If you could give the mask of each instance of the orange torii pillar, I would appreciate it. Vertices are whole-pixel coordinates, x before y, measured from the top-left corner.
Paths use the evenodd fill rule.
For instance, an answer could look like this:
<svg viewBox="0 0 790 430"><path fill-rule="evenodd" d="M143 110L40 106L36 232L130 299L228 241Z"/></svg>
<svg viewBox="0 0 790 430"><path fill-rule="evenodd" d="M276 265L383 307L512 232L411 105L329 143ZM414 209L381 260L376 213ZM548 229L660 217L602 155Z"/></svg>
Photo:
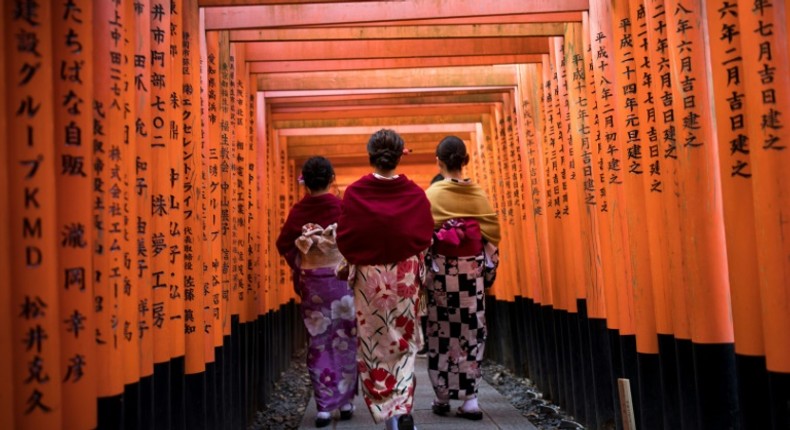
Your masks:
<svg viewBox="0 0 790 430"><path fill-rule="evenodd" d="M722 193L729 273L740 407L744 428L770 428L770 416L763 411L769 403L768 381L765 365L765 350L760 297L758 265L754 211L744 209L754 207L752 174L753 168L750 162L750 153L756 147L754 137L750 138L747 123L755 118L746 118L749 110L748 101L744 99L744 82L748 79L743 70L743 57L742 40L753 40L748 35L743 37L738 18L738 4L726 2L707 2L708 40L710 45L717 131L721 174Z"/></svg>
<svg viewBox="0 0 790 430"><path fill-rule="evenodd" d="M788 32L790 8L785 2L755 1L738 2L738 18L743 39L743 69L745 112L753 185L754 211L762 319L771 403L771 428L777 429L790 427L790 344L787 337L787 328L790 324L790 256L789 223L785 220L790 204L790 175L786 166L790 155L790 127L787 116L790 111L790 80L787 72L790 67Z"/></svg>
<svg viewBox="0 0 790 430"><path fill-rule="evenodd" d="M239 139L238 133L236 101L237 97L238 44L229 43L227 77L227 104L225 108L227 116L227 127L228 169L226 186L223 191L227 194L225 198L227 213L223 213L223 218L227 224L227 260L229 281L227 285L228 301L229 310L227 316L227 335L225 345L230 357L230 396L232 408L231 412L234 419L234 425L241 425L236 418L240 413L241 364L240 349L240 335L241 325L240 312L242 300L239 296L239 284L241 276L238 265L238 255L237 251L239 234L238 230L238 163L240 154L236 144Z"/></svg>
<svg viewBox="0 0 790 430"><path fill-rule="evenodd" d="M256 154L257 166L257 182L259 190L258 196L261 208L261 220L258 227L261 237L260 241L262 249L273 249L270 232L271 228L270 173L269 163L270 155L270 147L268 140L266 118L266 103L262 92L257 92L255 96L255 104L256 108L254 124L256 131L258 150ZM258 308L257 309L258 317L263 329L258 337L260 354L264 357L269 351L267 326L268 318L268 308L270 301L271 267L271 252L261 252L258 257L260 271ZM270 364L270 360L265 360L259 369L258 382L258 388L255 394L259 406L266 401L267 372Z"/></svg>
<svg viewBox="0 0 790 430"><path fill-rule="evenodd" d="M200 89L201 85L199 12L196 0L183 0L181 12L182 38L180 51L183 61L174 65L174 72L179 72L183 75L182 86L176 89L181 98L182 120L181 137L184 163L183 178L183 241L184 274L183 289L184 307L185 359L184 369L185 373L185 403L189 409L185 414L186 428L207 428L206 382L205 377L206 365L205 342L210 341L205 334L204 321L204 272L203 195L203 161L201 144L202 140Z"/></svg>
<svg viewBox="0 0 790 430"><path fill-rule="evenodd" d="M490 197L498 214L500 225L504 237L508 236L510 228L507 223L507 215L504 197L504 183L499 166L498 151L501 144L500 140L497 111L501 108L501 104L497 103L490 108L490 113L483 116L482 127L483 125L485 163L491 192ZM491 334L497 339L497 343L489 342L488 346L493 356L504 362L506 366L513 368L512 357L507 340L511 335L509 324L504 323L510 319L509 310L510 312L509 300L512 275L512 267L507 264L501 264L502 276L492 287L488 298L493 299L492 307L501 313L494 319L489 319ZM503 239L500 243L501 254L512 253L510 249L511 243Z"/></svg>
<svg viewBox="0 0 790 430"><path fill-rule="evenodd" d="M260 328L262 324L259 311L262 284L260 257L262 252L261 243L261 218L263 209L261 205L261 189L258 176L260 171L259 155L258 151L259 147L256 127L257 109L256 97L257 87L257 77L251 73L248 80L249 89L247 105L249 142L247 189L248 204L247 209L248 237L249 245L246 257L248 270L247 289L247 311L254 326L250 332L251 342L249 351L250 359L248 378L250 382L248 394L250 408L249 413L256 411L260 404L258 388L262 369L260 342Z"/></svg>
<svg viewBox="0 0 790 430"><path fill-rule="evenodd" d="M668 41L673 82L673 103L677 122L677 141L681 187L681 229L683 233L683 251L686 268L694 370L697 389L698 421L708 427L724 428L737 420L737 398L732 324L730 314L731 307L723 219L717 137L713 130L706 60L706 46L703 30L705 25L703 3L697 0L666 0Z"/></svg>
<svg viewBox="0 0 790 430"><path fill-rule="evenodd" d="M585 363L589 362L589 354L586 343L582 343L582 332L588 333L586 316L580 315L579 304L586 308L587 285L590 283L591 269L585 260L583 248L589 243L584 239L590 229L581 225L586 218L584 203L579 201L581 177L580 151L581 137L575 133L571 107L570 89L569 70L564 38L555 37L551 43L552 58L557 72L556 79L558 93L556 102L559 106L559 122L562 128L561 139L561 178L564 182L562 199L563 209L562 219L564 242L568 244L565 248L565 261L570 262L572 275L567 290L567 301L568 311L566 329L569 369L568 376L570 380L573 415L586 422L587 412L585 408L590 398L586 390L587 382L592 383L591 368L588 372Z"/></svg>
<svg viewBox="0 0 790 430"><path fill-rule="evenodd" d="M222 349L224 334L223 324L224 304L222 297L222 287L224 276L222 272L222 238L221 219L222 179L220 171L221 162L220 158L221 122L223 117L220 110L220 75L219 32L205 32L206 68L206 82L203 105L206 118L204 135L206 140L203 151L207 160L205 234L207 245L205 274L208 283L209 297L207 301L206 327L210 326L210 336L207 341L210 346L206 377L207 420L209 424L217 425L222 422L225 411L221 395L223 368Z"/></svg>
<svg viewBox="0 0 790 430"><path fill-rule="evenodd" d="M585 324L581 331L581 343L589 346L587 361L584 366L587 411L585 422L593 428L599 427L614 417L612 373L608 343L602 340L608 336L606 329L606 307L598 223L598 205L595 181L597 177L598 167L593 158L593 146L600 137L597 117L598 113L594 90L594 76L589 67L589 33L586 13L582 23L567 24L564 42L565 60L567 71L571 129L574 141L573 158L576 168L576 197L580 218L582 241L581 246L587 279L585 286L585 300L579 300L578 311Z"/></svg>
<svg viewBox="0 0 790 430"><path fill-rule="evenodd" d="M529 186L525 179L528 173L525 150L526 146L525 128L523 124L523 113L520 108L522 98L517 88L506 95L507 112L507 157L505 161L513 198L513 212L512 221L516 227L519 246L513 259L517 269L517 286L515 298L516 305L513 313L519 339L524 339L518 344L519 360L517 370L529 376L529 366L535 362L533 355L536 349L532 317L533 304L532 300L537 264L532 264L534 253L534 220L527 221L532 211L528 206L527 199L531 199L528 192ZM520 73L515 68L515 73Z"/></svg>
<svg viewBox="0 0 790 430"><path fill-rule="evenodd" d="M221 283L221 300L222 304L221 323L224 345L231 333L231 318L232 310L230 298L230 288L232 284L230 261L230 254L232 249L230 217L231 205L230 201L231 193L230 194L232 176L231 165L231 145L234 130L230 123L230 97L231 85L230 62L230 45L228 31L220 31L218 41L218 113L219 135L219 148L218 155L219 159L220 219L220 231L221 251L219 259L222 276ZM223 373L229 371L229 354L223 361L224 368ZM229 384L228 388L222 395L230 395ZM223 348L223 353L228 353L229 348Z"/></svg>
<svg viewBox="0 0 790 430"><path fill-rule="evenodd" d="M624 321L621 317L617 291L617 276L624 276L617 269L610 211L612 199L609 194L611 175L607 172L614 167L607 159L607 140L613 126L613 110L610 100L612 96L611 82L603 73L610 67L609 50L604 42L608 36L602 30L602 20L588 17L583 23L587 46L585 57L588 73L588 93L593 104L593 128L592 162L598 232L598 241L603 282L603 297L607 334L599 338L601 358L603 368L602 383L610 385L601 390L612 393L612 420L616 421L619 404L616 399L615 377L621 374L619 363L619 341L618 334ZM605 418L610 416L608 409L603 411Z"/></svg>
<svg viewBox="0 0 790 430"><path fill-rule="evenodd" d="M510 345L514 358L514 369L524 369L524 358L523 348L526 337L520 325L521 317L518 311L522 294L523 282L525 278L523 274L524 267L520 264L522 251L517 244L523 243L520 220L520 187L517 181L518 176L515 171L515 167L518 160L513 149L514 132L513 121L513 108L512 92L503 95L503 103L498 122L500 139L501 143L499 149L499 161L505 189L506 190L505 199L508 221L513 239L511 241L512 254L509 263L513 268L513 277L510 297L512 301L510 313L510 321L513 338L521 340L515 345Z"/></svg>
<svg viewBox="0 0 790 430"><path fill-rule="evenodd" d="M512 364L513 369L523 369L523 355L522 351L524 336L519 326L518 299L524 278L521 274L520 251L518 244L523 242L518 221L520 217L520 210L518 202L519 194L515 187L515 172L511 170L512 165L517 161L515 156L510 154L509 148L512 143L512 113L512 105L510 97L503 95L503 103L497 103L493 115L496 124L494 140L495 167L499 178L502 207L500 222L504 228L505 247L504 266L508 277L503 280L507 291L504 302L499 305L506 307L501 324L500 334L504 331L510 331L509 339L519 339L519 343L505 343L501 351L504 355L503 362Z"/></svg>
<svg viewBox="0 0 790 430"><path fill-rule="evenodd" d="M237 147L238 133L236 101L237 85L237 64L238 44L231 42L229 46L228 63L227 102L226 110L228 117L227 147L228 151L228 171L226 192L227 210L227 216L228 266L229 282L228 286L229 320L231 335L238 330L238 319L241 300L238 295L240 274L237 264L238 256L236 250L238 235L237 229L238 215L238 162L239 152ZM234 363L231 368L235 380L237 368L235 362L238 358L233 357ZM231 344L232 354L236 352L237 344Z"/></svg>
<svg viewBox="0 0 790 430"><path fill-rule="evenodd" d="M626 206L624 228L630 256L632 278L628 289L623 292L632 296L636 337L636 355L632 364L628 362L624 352L624 366L635 365L639 383L635 386L631 381L632 389L638 396L635 402L637 419L640 428L659 429L662 425L658 348L654 308L650 253L660 251L649 240L646 224L649 216L646 212L644 183L643 176L649 172L646 161L648 134L646 129L649 119L648 103L650 99L650 90L644 86L645 46L635 42L634 34L644 17L638 2L632 2L632 7L626 2L617 2L612 9L616 79L614 95L617 132L617 145L623 160L623 200L619 203Z"/></svg>
<svg viewBox="0 0 790 430"><path fill-rule="evenodd" d="M176 428L185 426L185 417L187 412L185 398L185 363L186 345L185 322L184 277L185 272L184 229L184 179L185 169L184 146L183 109L182 95L184 78L182 49L183 39L183 18L186 11L183 0L171 0L169 4L170 20L170 34L169 45L165 55L167 68L164 78L168 92L166 101L169 120L166 126L167 132L167 150L169 154L168 184L169 196L168 226L167 250L170 266L163 275L165 281L168 285L169 303L169 317L171 324L170 355L171 425Z"/></svg>
<svg viewBox="0 0 790 430"><path fill-rule="evenodd" d="M667 388L677 386L674 365L675 357L664 354L661 339L672 344L672 328L670 310L670 289L675 286L668 282L669 259L666 252L668 237L664 215L662 194L670 191L666 183L665 166L661 147L662 112L657 63L660 63L660 52L655 49L655 41L652 37L647 8L644 1L638 0L630 3L631 42L634 60L631 64L631 70L635 71L636 97L638 113L637 122L630 132L638 132L638 140L628 148L629 158L633 158L631 166L638 168L642 181L633 176L632 191L644 209L646 215L640 224L647 226L646 235L641 239L650 244L648 261L642 261L642 265L649 265L649 288L639 289L643 297L635 301L638 307L638 314L647 317L639 320L638 344L640 348L640 378L650 379L648 385L641 390L643 423L647 425L659 425L663 420L665 428L675 426L677 413L676 396L668 394L677 390ZM645 349L651 349L650 353L643 353Z"/></svg>
<svg viewBox="0 0 790 430"><path fill-rule="evenodd" d="M591 177L585 184L585 200L592 199L595 205L590 216L596 227L594 240L597 246L599 268L595 281L600 283L600 287L590 295L598 297L597 312L598 317L606 319L591 326L591 340L596 347L594 362L595 369L596 401L598 408L597 420L604 423L617 420L617 390L615 382L616 363L614 354L618 350L612 342L620 328L619 306L616 290L614 253L609 216L610 197L607 193L609 179L607 173L608 165L605 160L605 130L610 127L608 122L611 117L611 107L606 98L599 97L599 92L611 95L611 91L601 73L609 66L608 51L602 48L601 42L605 37L600 30L600 22L596 19L591 19L589 13L583 13L583 28L584 62L586 70L586 86L591 124L591 142L588 156L592 159L589 164ZM592 319L594 310L592 301L589 311Z"/></svg>
<svg viewBox="0 0 790 430"><path fill-rule="evenodd" d="M568 137L561 105L564 103L564 93L560 93L560 76L559 63L556 59L553 39L549 39L549 54L544 56L544 88L547 92L545 108L548 131L548 138L546 150L547 164L552 172L547 178L551 185L547 190L552 195L546 206L553 208L548 214L551 218L551 235L554 245L552 249L554 280L552 284L555 295L555 304L553 320L554 329L557 334L556 350L559 369L558 376L558 401L561 406L573 410L573 397L574 391L572 373L570 345L568 333L569 314L575 311L575 284L576 280L575 261L567 256L573 244L569 233L568 178L567 169L568 163L565 153ZM567 270L567 264L573 264L572 270Z"/></svg>
<svg viewBox="0 0 790 430"><path fill-rule="evenodd" d="M142 0L134 11L135 27L134 34L128 37L134 42L134 99L130 105L134 107L135 117L134 135L136 144L136 154L134 159L133 196L137 204L137 213L132 218L136 246L132 258L132 278L138 285L138 295L135 307L137 314L137 324L134 331L139 340L140 356L139 368L140 378L137 393L131 394L131 398L137 399L138 423L140 427L153 427L154 393L153 385L154 363L153 305L153 291L148 283L152 277L151 248L153 227L151 207L153 195L153 180L152 141L153 137L152 96L151 27L150 0Z"/></svg>
<svg viewBox="0 0 790 430"><path fill-rule="evenodd" d="M617 106L615 93L622 90L617 87L616 78L617 59L614 47L618 42L613 31L612 12L608 1L596 0L590 2L590 24L591 52L596 85L595 90L599 113L600 141L597 150L601 204L599 215L600 237L604 260L604 272L607 313L607 320L611 321L609 327L617 330L610 330L610 344L614 378L625 377L636 383L636 357L633 303L630 286L633 279L630 261L631 256L627 249L627 227L625 217L623 181L625 177L625 156L618 146ZM619 412L619 403L614 404Z"/></svg>
<svg viewBox="0 0 790 430"><path fill-rule="evenodd" d="M553 61L549 55L543 55L542 71L543 85L543 139L544 179L546 186L546 205L548 221L549 255L551 262L551 274L552 308L546 323L550 333L563 333L563 316L568 311L566 297L569 283L568 278L569 274L564 270L564 248L567 244L563 240L561 219L562 215L561 203L563 183L560 179L560 146L558 135L562 131L558 126L559 115L557 107L558 90L556 91L553 82L556 73L553 67ZM570 388L567 384L567 362L564 347L565 337L553 335L548 346L549 352L549 362L553 369L552 373L554 385L553 397L564 407L568 405L567 398L570 393Z"/></svg>
<svg viewBox="0 0 790 430"><path fill-rule="evenodd" d="M500 102L491 107L491 113L488 117L488 126L486 130L486 137L490 151L489 166L497 188L496 196L491 196L498 201L500 226L503 234L503 239L500 243L501 259L502 278L497 281L495 288L495 309L499 312L494 325L494 336L498 338L499 344L491 351L509 368L515 368L516 349L505 339L511 339L515 337L515 332L511 324L515 283L515 266L511 263L515 254L514 245L511 239L514 235L508 210L507 197L509 193L506 174L503 169L502 150L505 142L503 108Z"/></svg>
<svg viewBox="0 0 790 430"><path fill-rule="evenodd" d="M649 149L650 161L650 175L645 177L645 185L650 191L646 197L646 205L651 214L650 223L664 233L662 251L656 255L665 259L666 270L653 270L654 285L661 282L660 275L664 275L663 286L654 289L660 365L662 372L664 417L665 426L672 428L681 428L681 422L693 422L696 416L695 389L691 361L689 317L686 304L685 279L679 222L679 204L678 157L676 137L676 119L673 104L672 81L666 26L667 17L663 0L645 0L645 9L648 43L652 61L654 101L658 138L658 156L656 157L652 139ZM666 311L661 310L662 305L667 307Z"/></svg>
<svg viewBox="0 0 790 430"><path fill-rule="evenodd" d="M94 185L93 190L94 232L93 289L96 324L95 340L97 349L98 379L98 425L112 427L123 425L123 394L127 371L140 370L125 368L124 352L140 354L130 348L124 334L125 318L130 304L125 292L131 287L130 266L126 265L131 246L130 237L126 232L132 203L126 201L129 192L128 165L134 152L134 137L128 127L131 119L127 114L129 95L126 91L132 63L124 63L123 58L130 58L134 49L126 31L133 31L134 19L120 4L95 4L94 14L96 23L93 27L94 59L93 148Z"/></svg>
<svg viewBox="0 0 790 430"><path fill-rule="evenodd" d="M271 249L276 249L276 239L280 228L277 212L278 196L276 195L277 185L276 159L277 155L276 146L276 135L271 125L266 119L271 117L269 108L264 101L260 101L264 108L261 115L263 119L262 125L266 131L261 135L264 137L265 169L264 179L266 188L267 226L267 246ZM265 326L263 347L265 355L279 349L279 345L275 345L274 341L276 337L272 329L274 319L278 305L277 301L279 260L280 256L273 253L266 253L266 279L264 291L265 296L263 313ZM262 389L262 396L265 401L271 394L270 386L273 384L272 373L276 366L275 360L266 360Z"/></svg>
<svg viewBox="0 0 790 430"><path fill-rule="evenodd" d="M171 169L169 127L172 113L169 107L171 82L170 77L170 3L162 0L152 0L149 6L150 32L150 53L151 73L150 88L151 119L149 132L150 137L151 200L146 204L150 206L151 222L148 226L149 234L150 269L148 283L151 290L151 301L144 311L152 314L150 331L153 336L154 371L153 378L154 408L154 423L169 422L171 414L170 365L172 339L180 334L170 320L172 310L169 287L171 265L169 257L170 220L169 216L173 205L180 203L170 200L172 189L170 182Z"/></svg>
<svg viewBox="0 0 790 430"><path fill-rule="evenodd" d="M0 304L7 309L11 308L10 246L9 225L9 211L1 211L0 216ZM0 361L0 427L7 428L14 428L14 413L13 368L11 354L5 354ZM2 312L0 316L0 350L12 351L13 330L11 312ZM6 113L8 110L5 100L7 83L5 79L6 74L4 65L0 70L0 100L4 100L0 106L0 140L8 142ZM0 172L0 195L8 197L8 178L6 168ZM6 64L5 32L0 32L0 64ZM8 145L1 145L0 150L0 166L7 166L8 158ZM5 22L6 8L0 8L0 22ZM3 204L7 207L11 207L9 202L4 200Z"/></svg>
<svg viewBox="0 0 790 430"><path fill-rule="evenodd" d="M490 108L491 112L482 116L482 130L478 154L481 158L487 189L487 193L499 217L500 226L504 237L509 236L509 226L507 222L506 205L504 199L504 183L500 175L498 152L500 145L500 138L497 125L497 112L502 105L498 103ZM487 299L487 306L500 314L487 320L492 337L497 342L489 342L487 348L492 356L502 361L512 369L513 363L507 340L511 337L510 316L510 291L512 287L512 267L501 259L502 278L498 280L490 290ZM500 244L502 258L509 253L508 259L512 257L511 244L508 240L503 240Z"/></svg>
<svg viewBox="0 0 790 430"><path fill-rule="evenodd" d="M222 399L224 420L233 422L235 413L233 401L235 385L233 382L234 362L232 331L234 307L231 297L231 289L234 281L231 264L231 255L233 251L231 211L233 168L235 164L232 158L235 129L231 122L232 107L230 101L232 89L231 56L231 48L228 31L220 31L218 41L218 75L219 101L218 105L219 143L219 166L220 212L219 212L221 252L219 257L221 277L221 297L222 309L220 322L222 330L221 367L221 383L218 383L217 389Z"/></svg>
<svg viewBox="0 0 790 430"><path fill-rule="evenodd" d="M538 340L540 347L540 370L543 380L542 385L551 397L555 398L557 390L554 349L553 325L548 324L553 311L554 300L553 296L550 242L547 187L544 142L546 138L545 119L543 112L543 104L544 98L542 64L526 65L524 80L528 91L527 96L531 101L529 108L533 122L534 138L532 145L530 168L531 182L532 207L536 222L535 226L537 245L536 250L539 254L539 264L540 280L536 293L540 299L535 319L538 323Z"/></svg>
<svg viewBox="0 0 790 430"><path fill-rule="evenodd" d="M61 373L63 377L63 425L77 430L97 427L97 381L98 359L96 352L94 302L87 276L71 276L93 273L92 263L93 251L91 244L94 225L91 211L93 179L91 172L93 116L90 102L93 98L92 37L90 25L93 21L91 1L75 1L75 7L60 3L53 14L53 40L68 40L69 31L76 35L64 46L58 46L53 51L54 65L61 68L61 73L55 76L54 99L68 102L55 104L55 157L57 169L56 193L69 198L58 200L57 223L63 238L58 244L58 277L57 286L62 323L60 327L61 347Z"/></svg>
<svg viewBox="0 0 790 430"><path fill-rule="evenodd" d="M138 406L135 402L141 374L141 345L137 330L140 320L138 307L140 291L145 285L138 282L138 272L132 263L138 252L139 244L135 236L137 229L138 199L134 198L134 179L136 175L136 156L138 147L135 130L137 116L133 113L136 106L135 68L134 59L137 47L134 37L136 33L136 5L132 2L128 2L123 5L122 19L124 22L123 55L130 60L122 63L122 104L120 108L122 112L123 135L119 142L122 149L121 170L124 180L120 187L123 191L123 250L121 268L122 277L116 285L119 291L120 310L119 329L123 355L124 411L125 426L130 427L136 425Z"/></svg>
<svg viewBox="0 0 790 430"><path fill-rule="evenodd" d="M681 164L681 189L685 204L680 208L687 230L683 244L688 263L689 289L689 307L692 315L691 332L694 344L694 358L701 422L722 424L737 419L736 407L735 377L720 377L724 375L734 375L733 334L731 318L724 234L723 229L717 139L711 128L709 98L706 69L697 66L703 61L706 47L701 31L704 27L702 5L698 2L681 2L667 1L667 10L674 9L674 19L668 20L669 44L677 48L670 55L676 85L674 103L676 113L681 112L678 129L678 145Z"/></svg>
<svg viewBox="0 0 790 430"><path fill-rule="evenodd" d="M11 359L4 358L3 363L16 363L11 380L13 387L13 424L19 429L58 428L62 426L62 386L60 336L61 321L57 291L57 244L60 237L55 217L57 211L55 195L55 153L52 98L53 94L52 28L53 11L49 8L31 10L16 8L13 2L5 2L3 16L6 34L21 35L30 43L18 43L18 37L8 37L3 48L6 54L4 87L7 95L3 100L6 127L3 131L6 142L2 152L8 151L3 169L8 173L7 208L14 208L8 212L8 253L1 257L9 259L10 302L4 301L8 308L4 313L11 313L11 348L5 352ZM89 286L90 274L86 273L81 279Z"/></svg>
<svg viewBox="0 0 790 430"><path fill-rule="evenodd" d="M529 377L545 388L543 368L541 364L542 356L540 322L542 272L541 261L546 258L542 254L538 239L538 227L542 212L537 210L544 194L539 188L542 183L538 178L541 168L537 166L538 157L537 153L539 138L535 129L535 111L531 84L527 78L527 68L534 70L536 65L518 65L517 70L519 83L516 89L516 109L518 117L518 150L520 160L519 181L522 185L522 222L524 234L524 241L525 289L524 311L529 337L527 348Z"/></svg>

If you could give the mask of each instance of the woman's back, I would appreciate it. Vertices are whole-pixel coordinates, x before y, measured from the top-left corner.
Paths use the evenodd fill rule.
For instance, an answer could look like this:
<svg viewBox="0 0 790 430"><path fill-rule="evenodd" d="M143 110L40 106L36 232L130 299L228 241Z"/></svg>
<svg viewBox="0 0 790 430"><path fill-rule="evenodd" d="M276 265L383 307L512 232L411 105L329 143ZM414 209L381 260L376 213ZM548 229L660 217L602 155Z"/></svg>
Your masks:
<svg viewBox="0 0 790 430"><path fill-rule="evenodd" d="M403 174L393 179L379 179L370 173L349 186L345 191L343 210L338 223L337 241L340 251L351 264L365 265L395 263L423 251L429 247L433 228L433 221L430 211L430 205L423 190Z"/></svg>

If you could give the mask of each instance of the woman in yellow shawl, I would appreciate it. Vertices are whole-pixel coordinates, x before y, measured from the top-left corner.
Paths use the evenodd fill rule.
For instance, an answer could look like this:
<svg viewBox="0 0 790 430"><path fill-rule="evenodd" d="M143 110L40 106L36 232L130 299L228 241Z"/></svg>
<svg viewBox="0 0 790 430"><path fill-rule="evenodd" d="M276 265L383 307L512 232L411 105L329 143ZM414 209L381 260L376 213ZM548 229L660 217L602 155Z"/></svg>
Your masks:
<svg viewBox="0 0 790 430"><path fill-rule="evenodd" d="M444 415L450 412L450 400L465 400L455 414L472 420L483 419L477 400L478 383L481 377L481 366L487 334L485 316L485 288L491 286L498 261L498 245L500 238L498 218L485 193L480 187L462 176L462 169L470 161L464 143L459 137L448 136L439 143L436 152L438 165L445 179L431 185L426 194L431 204L435 230L434 242L429 257L433 281L428 283L428 371L436 396L432 409L435 414Z"/></svg>

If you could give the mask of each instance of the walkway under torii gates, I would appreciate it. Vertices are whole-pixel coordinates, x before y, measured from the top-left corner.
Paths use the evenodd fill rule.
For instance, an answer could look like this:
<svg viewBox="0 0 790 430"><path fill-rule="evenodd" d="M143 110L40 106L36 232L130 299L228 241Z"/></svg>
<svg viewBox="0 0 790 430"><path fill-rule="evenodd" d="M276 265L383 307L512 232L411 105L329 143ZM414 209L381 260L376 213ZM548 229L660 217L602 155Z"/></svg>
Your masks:
<svg viewBox="0 0 790 430"><path fill-rule="evenodd" d="M783 0L395 0L391 1L273 0L4 0L0 80L0 195L5 196L0 213L0 364L0 428L39 429L157 429L242 428L270 398L274 381L304 340L288 272L271 245L290 205L300 196L295 174L306 156L325 155L337 166L339 190L369 170L363 144L373 131L385 127L400 131L412 153L405 157L401 171L425 186L436 172L433 150L447 133L463 137L473 154L468 173L492 195L504 228L501 274L489 298L489 357L536 381L546 394L592 429L620 427L618 379L628 379L639 429L790 429L790 124L789 9Z"/></svg>

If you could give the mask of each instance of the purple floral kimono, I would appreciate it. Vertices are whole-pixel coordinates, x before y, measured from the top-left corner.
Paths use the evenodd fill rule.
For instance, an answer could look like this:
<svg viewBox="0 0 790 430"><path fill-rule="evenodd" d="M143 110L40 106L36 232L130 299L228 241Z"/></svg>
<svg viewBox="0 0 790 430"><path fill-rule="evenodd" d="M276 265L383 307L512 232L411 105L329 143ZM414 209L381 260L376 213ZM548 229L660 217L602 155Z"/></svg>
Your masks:
<svg viewBox="0 0 790 430"><path fill-rule="evenodd" d="M356 315L353 292L346 281L337 279L335 272L336 265L341 259L335 243L335 224L331 225L324 229L314 224L308 224L303 227L303 234L295 241L300 253L297 263L299 268L294 275L297 291L301 298L301 311L303 320L309 335L309 348L307 356L307 365L311 379L318 411L331 411L352 402L356 393L357 379L357 365L356 358L357 340Z"/></svg>

